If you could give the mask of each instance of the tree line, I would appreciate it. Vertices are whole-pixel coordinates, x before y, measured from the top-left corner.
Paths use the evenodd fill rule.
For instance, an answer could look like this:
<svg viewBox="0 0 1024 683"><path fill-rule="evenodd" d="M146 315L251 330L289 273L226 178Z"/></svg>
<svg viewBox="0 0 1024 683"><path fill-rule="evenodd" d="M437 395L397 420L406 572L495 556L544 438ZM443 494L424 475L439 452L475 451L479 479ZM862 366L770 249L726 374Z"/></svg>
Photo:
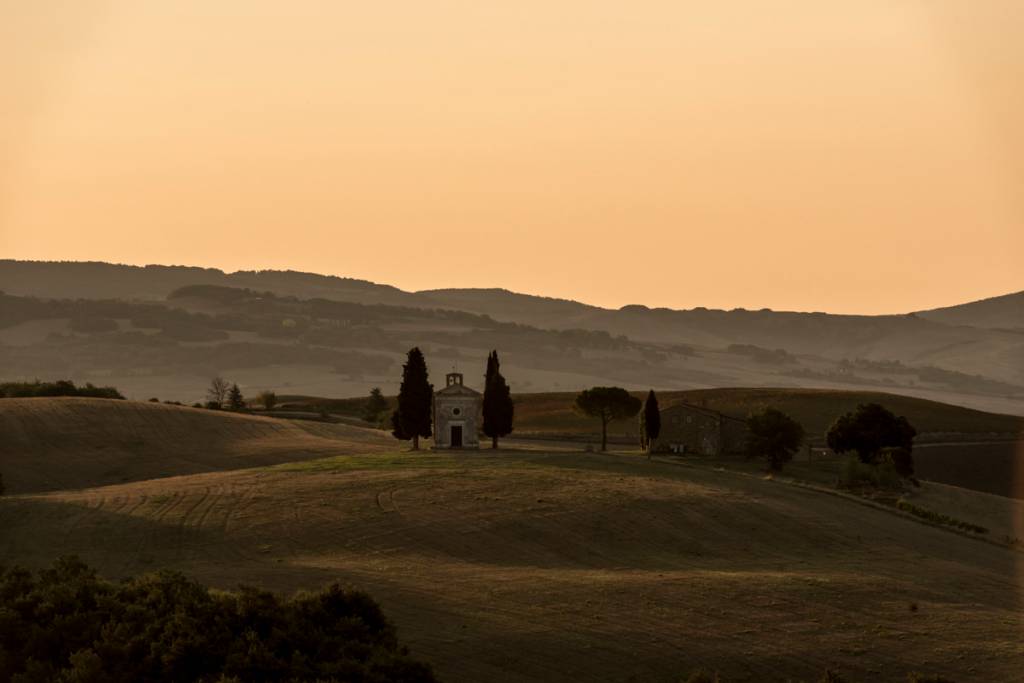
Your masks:
<svg viewBox="0 0 1024 683"><path fill-rule="evenodd" d="M829 448L836 453L854 452L862 465L889 465L899 477L914 482L913 440L917 432L905 417L897 416L879 403L859 404L856 409L837 418L826 433L826 441ZM601 451L607 451L607 428L612 421L639 416L640 448L650 456L661 431L660 411L655 393L652 389L643 403L625 389L618 387L594 387L578 393L574 403L576 412L599 419L601 431ZM776 408L768 407L748 416L745 423L746 431L744 449L748 457L765 459L770 470L780 471L805 442L805 431L799 422Z"/></svg>
<svg viewBox="0 0 1024 683"><path fill-rule="evenodd" d="M176 572L163 571L114 583L98 578L95 571L75 557L65 557L40 572L0 566L0 680L22 683L78 682L147 683L186 681L217 683L329 683L356 681L364 683L432 683L435 679L430 666L413 658L399 643L393 626L370 596L334 583L320 591L300 593L291 598L243 585L236 592L214 591Z"/></svg>
<svg viewBox="0 0 1024 683"><path fill-rule="evenodd" d="M95 386L88 382L80 386L69 380L59 380L51 382L42 382L38 379L31 382L6 382L0 383L0 398L55 397L91 397L124 400L125 398L115 387L107 386Z"/></svg>

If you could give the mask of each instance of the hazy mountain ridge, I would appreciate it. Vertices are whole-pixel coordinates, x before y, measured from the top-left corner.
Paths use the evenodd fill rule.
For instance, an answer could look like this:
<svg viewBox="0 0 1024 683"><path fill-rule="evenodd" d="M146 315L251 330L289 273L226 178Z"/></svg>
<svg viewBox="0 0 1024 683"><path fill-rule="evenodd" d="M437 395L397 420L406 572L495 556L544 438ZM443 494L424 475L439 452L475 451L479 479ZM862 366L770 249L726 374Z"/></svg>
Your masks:
<svg viewBox="0 0 1024 683"><path fill-rule="evenodd" d="M964 325L997 329L1012 329L1024 332L1024 291L1023 291L956 305L923 311L917 314L931 320L954 325Z"/></svg>
<svg viewBox="0 0 1024 683"><path fill-rule="evenodd" d="M307 387L321 394L361 393L366 382L388 384L391 372L383 368L397 362L404 346L420 343L442 367L476 362L490 347L499 347L530 391L565 389L597 381L666 388L741 386L881 387L993 410L1024 412L1024 353L1024 335L1015 331L945 324L925 314L870 316L743 310L674 310L633 305L613 310L562 299L526 295L499 289L446 289L411 292L366 281L290 271L224 271L180 266L125 266L100 263L0 262L0 290L7 291L5 320L0 320L1 369L17 376L40 372L51 356L63 367L85 373L109 371L165 376L185 372L193 361L198 375L229 363L232 355L263 368L278 353L283 362L296 363L305 355L351 379L328 390ZM97 304L75 309L67 302L77 299L135 300L144 309L104 312ZM111 348L115 341L136 348L137 369ZM103 336L85 318L119 319ZM998 405L944 392L998 397ZM19 299L18 295L69 301L48 304ZM273 378L261 371L251 382L272 384ZM28 306L16 330L12 311ZM373 372L363 377L357 371L360 363ZM36 341L40 348L26 348L23 340ZM287 345L274 351L268 344ZM101 306L117 308L111 300Z"/></svg>

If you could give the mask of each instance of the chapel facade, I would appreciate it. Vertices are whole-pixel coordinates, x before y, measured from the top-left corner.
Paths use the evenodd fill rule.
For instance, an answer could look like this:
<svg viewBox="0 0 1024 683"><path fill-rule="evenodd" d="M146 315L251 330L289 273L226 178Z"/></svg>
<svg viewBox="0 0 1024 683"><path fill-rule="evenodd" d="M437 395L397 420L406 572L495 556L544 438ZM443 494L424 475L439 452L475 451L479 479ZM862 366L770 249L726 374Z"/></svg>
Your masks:
<svg viewBox="0 0 1024 683"><path fill-rule="evenodd" d="M478 429L482 407L482 394L464 385L462 373L453 373L446 374L446 385L443 389L435 391L433 401L434 449L479 449Z"/></svg>

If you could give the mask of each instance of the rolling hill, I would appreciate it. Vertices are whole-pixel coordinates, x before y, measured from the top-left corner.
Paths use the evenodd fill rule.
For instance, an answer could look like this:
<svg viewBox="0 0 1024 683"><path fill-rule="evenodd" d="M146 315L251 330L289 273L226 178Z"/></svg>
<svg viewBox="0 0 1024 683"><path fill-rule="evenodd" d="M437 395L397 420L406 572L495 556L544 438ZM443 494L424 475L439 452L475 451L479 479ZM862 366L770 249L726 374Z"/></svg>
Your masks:
<svg viewBox="0 0 1024 683"><path fill-rule="evenodd" d="M8 492L13 494L93 487L109 484L289 462L343 453L366 452L393 446L393 440L382 432L343 425L291 421L144 402L81 398L28 398L24 399L0 399L0 469Z"/></svg>
<svg viewBox="0 0 1024 683"><path fill-rule="evenodd" d="M942 312L881 316L835 315L764 310L652 309L637 304L614 310L574 302L492 289L453 289L410 292L366 281L287 271L223 271L175 266L136 267L97 263L0 262L0 366L0 379L30 379L61 373L71 379L116 384L137 398L156 396L191 402L201 397L202 387L212 374L229 374L251 393L269 387L284 393L357 396L375 386L393 390L402 353L415 344L424 349L433 368L482 368L488 350L500 349L514 387L521 392L576 390L587 385L616 384L633 389L711 388L721 386L779 386L890 391L997 412L1024 414L1024 332L1011 326L948 324ZM1020 297L1002 302L977 302L956 310L1009 310Z"/></svg>
<svg viewBox="0 0 1024 683"><path fill-rule="evenodd" d="M918 312L919 316L945 324L1020 331L1024 330L1024 291L958 305Z"/></svg>
<svg viewBox="0 0 1024 683"><path fill-rule="evenodd" d="M827 667L854 681L905 681L908 670L941 674L954 680L1012 680L1024 666L1020 632L1022 557L1017 551L927 525L897 512L769 479L701 466L553 449L418 454L383 450L373 433L297 423L118 401L41 399L5 401L0 432L21 444L0 454L3 470L66 468L57 482L28 476L42 493L0 497L0 558L33 567L47 566L57 556L75 552L110 578L167 567L225 589L244 582L291 593L339 580L367 589L397 623L402 639L446 681L673 681L699 667L720 671L725 681L816 680ZM957 492L988 517L1006 515L1002 526L1024 537L1017 509ZM97 486L110 470L160 478ZM98 464L85 464L106 441L117 445ZM305 459L336 444L352 454ZM934 505L954 494L940 490L923 499ZM291 450L300 460L283 462Z"/></svg>

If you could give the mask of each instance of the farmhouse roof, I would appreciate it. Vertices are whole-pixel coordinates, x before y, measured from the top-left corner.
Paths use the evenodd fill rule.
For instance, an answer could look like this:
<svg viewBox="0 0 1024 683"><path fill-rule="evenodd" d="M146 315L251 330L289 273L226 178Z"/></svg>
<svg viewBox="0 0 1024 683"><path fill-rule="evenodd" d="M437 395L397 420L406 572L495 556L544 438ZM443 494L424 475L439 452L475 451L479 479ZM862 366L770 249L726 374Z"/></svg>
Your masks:
<svg viewBox="0 0 1024 683"><path fill-rule="evenodd" d="M715 417L736 422L745 423L746 421L740 418L709 408L684 401L680 401L665 408L660 412L665 413L669 413L678 410L683 410L700 413L708 416Z"/></svg>

